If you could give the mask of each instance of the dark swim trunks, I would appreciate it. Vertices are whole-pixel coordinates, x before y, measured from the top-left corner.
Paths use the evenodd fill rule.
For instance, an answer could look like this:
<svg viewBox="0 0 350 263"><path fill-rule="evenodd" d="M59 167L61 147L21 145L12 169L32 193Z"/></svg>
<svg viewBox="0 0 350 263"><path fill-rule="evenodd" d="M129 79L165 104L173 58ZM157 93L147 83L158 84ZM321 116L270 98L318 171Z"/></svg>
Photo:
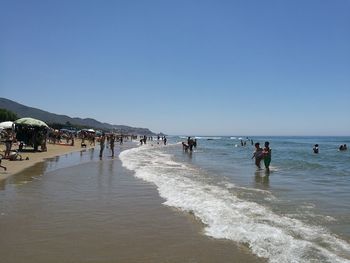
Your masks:
<svg viewBox="0 0 350 263"><path fill-rule="evenodd" d="M264 159L264 163L266 168L270 168L269 167L271 161L271 158L269 157L265 157Z"/></svg>

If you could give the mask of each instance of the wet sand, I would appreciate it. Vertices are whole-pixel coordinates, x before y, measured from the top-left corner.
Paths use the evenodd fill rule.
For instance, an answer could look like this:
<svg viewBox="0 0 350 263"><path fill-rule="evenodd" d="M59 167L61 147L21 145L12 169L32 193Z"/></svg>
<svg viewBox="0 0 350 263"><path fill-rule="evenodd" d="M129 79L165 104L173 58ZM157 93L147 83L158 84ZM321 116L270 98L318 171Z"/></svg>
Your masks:
<svg viewBox="0 0 350 263"><path fill-rule="evenodd" d="M230 241L213 239L203 234L204 226L190 214L164 206L154 186L134 177L132 172L122 167L121 162L118 158L111 159L106 151L102 161L97 157L98 151L90 150L80 153L75 153L68 157L77 160L76 164L62 169L47 169L65 161L65 159L53 159L35 165L17 174L5 181L6 185L0 193L0 251L2 262L30 262L150 262L265 262L252 255L247 247Z"/></svg>
<svg viewBox="0 0 350 263"><path fill-rule="evenodd" d="M0 181L4 180L13 175L23 170L36 164L37 163L42 162L46 159L72 152L81 151L81 142L80 138L75 140L75 145L73 146L62 144L53 144L47 143L47 152L34 152L30 150L33 148L24 149L24 151L19 153L22 157L22 161L16 160L18 161L12 161L5 159L2 160L2 165L8 169L5 172L4 169L0 168ZM0 144L0 150L3 154L5 148L4 144ZM11 149L18 149L18 145L14 145ZM88 144L87 147L88 149L92 147ZM29 160L25 160L28 156Z"/></svg>

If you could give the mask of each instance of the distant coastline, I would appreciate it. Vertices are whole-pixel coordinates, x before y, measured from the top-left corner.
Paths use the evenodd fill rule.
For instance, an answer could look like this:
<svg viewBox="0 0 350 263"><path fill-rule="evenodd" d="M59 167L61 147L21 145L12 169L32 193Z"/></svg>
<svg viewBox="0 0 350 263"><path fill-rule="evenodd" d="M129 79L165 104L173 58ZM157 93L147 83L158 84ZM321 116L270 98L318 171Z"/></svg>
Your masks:
<svg viewBox="0 0 350 263"><path fill-rule="evenodd" d="M148 128L134 127L123 125L114 125L107 123L103 123L91 118L73 118L66 115L61 115L49 112L39 109L27 106L5 98L0 98L0 108L6 109L11 111L17 114L20 118L25 117L30 117L34 118L39 119L49 124L53 124L53 123L65 125L69 124L78 126L112 131L119 132L125 134L135 134L151 136L157 134L154 132L149 130Z"/></svg>

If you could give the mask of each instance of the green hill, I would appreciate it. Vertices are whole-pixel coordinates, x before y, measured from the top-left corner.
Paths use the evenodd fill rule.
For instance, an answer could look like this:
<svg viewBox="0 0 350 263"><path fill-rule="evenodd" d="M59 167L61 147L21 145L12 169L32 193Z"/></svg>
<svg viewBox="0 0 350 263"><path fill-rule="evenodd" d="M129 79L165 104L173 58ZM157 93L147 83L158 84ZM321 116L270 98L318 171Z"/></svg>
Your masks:
<svg viewBox="0 0 350 263"><path fill-rule="evenodd" d="M39 109L27 106L5 98L0 98L0 108L6 109L11 111L17 114L19 118L26 117L30 117L34 118L39 119L49 124L55 123L64 125L68 123L72 124L74 126L94 128L95 129L122 132L126 134L153 135L156 134L146 128L139 128L122 125L114 125L107 123L103 123L91 118L79 118L77 117L73 118L66 115L61 115L52 113Z"/></svg>

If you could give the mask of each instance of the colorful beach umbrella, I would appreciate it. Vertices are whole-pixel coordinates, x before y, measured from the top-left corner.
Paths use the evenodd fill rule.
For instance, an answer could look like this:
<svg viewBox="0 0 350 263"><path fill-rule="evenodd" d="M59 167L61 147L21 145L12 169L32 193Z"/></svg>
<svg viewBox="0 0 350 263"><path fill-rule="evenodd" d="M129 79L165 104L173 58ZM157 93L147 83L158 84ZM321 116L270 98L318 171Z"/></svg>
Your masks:
<svg viewBox="0 0 350 263"><path fill-rule="evenodd" d="M24 125L38 127L48 127L48 125L44 122L40 120L32 118L26 117L27 118L22 118L15 121L14 123L20 125Z"/></svg>

